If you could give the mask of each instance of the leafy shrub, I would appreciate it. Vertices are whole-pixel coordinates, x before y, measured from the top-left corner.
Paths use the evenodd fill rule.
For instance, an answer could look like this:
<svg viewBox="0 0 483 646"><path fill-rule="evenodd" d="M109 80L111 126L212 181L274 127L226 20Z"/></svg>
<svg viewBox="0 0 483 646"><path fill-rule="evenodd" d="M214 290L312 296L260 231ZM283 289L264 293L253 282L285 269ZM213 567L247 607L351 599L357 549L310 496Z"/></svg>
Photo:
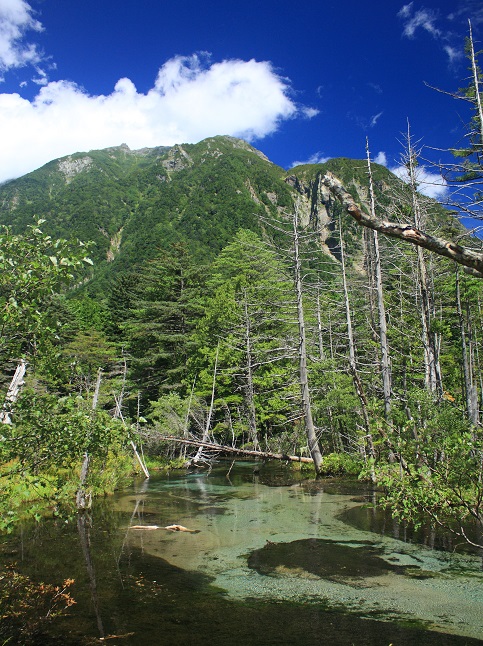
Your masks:
<svg viewBox="0 0 483 646"><path fill-rule="evenodd" d="M357 456L352 455L345 453L331 453L323 457L323 460L321 474L327 476L359 476L363 466L362 460Z"/></svg>

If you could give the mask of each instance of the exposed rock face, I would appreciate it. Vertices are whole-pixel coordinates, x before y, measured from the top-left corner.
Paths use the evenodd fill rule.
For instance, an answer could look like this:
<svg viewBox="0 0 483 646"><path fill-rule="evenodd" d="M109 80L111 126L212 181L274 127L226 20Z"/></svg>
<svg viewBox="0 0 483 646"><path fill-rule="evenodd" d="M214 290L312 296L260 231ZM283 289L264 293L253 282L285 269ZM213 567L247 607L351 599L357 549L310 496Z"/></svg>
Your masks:
<svg viewBox="0 0 483 646"><path fill-rule="evenodd" d="M185 151L181 145L176 145L172 148L171 148L167 154L166 159L161 162L161 165L169 172L174 172L182 170L188 167L193 165L193 161L189 154Z"/></svg>
<svg viewBox="0 0 483 646"><path fill-rule="evenodd" d="M224 138L232 143L234 148L242 149L255 154L262 159L267 162L272 163L262 152L254 148L244 140L229 136L225 136Z"/></svg>
<svg viewBox="0 0 483 646"><path fill-rule="evenodd" d="M69 156L58 161L58 170L64 175L66 183L68 183L78 174L83 171L88 169L93 164L93 160L91 157L87 156L73 159L71 156Z"/></svg>
<svg viewBox="0 0 483 646"><path fill-rule="evenodd" d="M286 182L296 190L299 195L294 202L294 206L297 212L299 221L303 227L310 227L318 232L321 245L329 252L326 242L334 228L334 224L332 215L335 201L334 197L329 190L320 181L319 175L313 180L305 181L298 177L292 175L286 178Z"/></svg>

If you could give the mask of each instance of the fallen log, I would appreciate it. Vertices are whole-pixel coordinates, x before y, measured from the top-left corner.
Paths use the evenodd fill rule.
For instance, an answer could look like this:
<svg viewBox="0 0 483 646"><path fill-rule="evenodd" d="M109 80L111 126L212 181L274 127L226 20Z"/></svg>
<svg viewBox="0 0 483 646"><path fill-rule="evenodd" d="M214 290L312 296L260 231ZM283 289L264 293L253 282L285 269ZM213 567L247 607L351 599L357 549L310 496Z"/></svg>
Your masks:
<svg viewBox="0 0 483 646"><path fill-rule="evenodd" d="M309 457L296 456L284 454L258 451L241 449L223 445L181 438L170 436L157 435L158 439L164 441L170 441L199 447L216 452L237 455L253 457L266 460L271 459L312 464L313 464L313 459Z"/></svg>
<svg viewBox="0 0 483 646"><path fill-rule="evenodd" d="M155 530L160 529L175 532L200 533L200 530L195 530L189 529L181 525L176 524L174 525L165 526L149 525L137 525L131 526L127 529L144 530Z"/></svg>

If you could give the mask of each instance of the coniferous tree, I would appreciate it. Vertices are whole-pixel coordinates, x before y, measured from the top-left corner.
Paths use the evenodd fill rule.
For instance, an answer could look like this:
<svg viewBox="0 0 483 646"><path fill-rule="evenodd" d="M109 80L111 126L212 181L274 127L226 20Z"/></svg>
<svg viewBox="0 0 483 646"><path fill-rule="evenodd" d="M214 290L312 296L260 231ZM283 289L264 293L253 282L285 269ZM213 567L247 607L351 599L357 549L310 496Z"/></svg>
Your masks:
<svg viewBox="0 0 483 646"><path fill-rule="evenodd" d="M192 342L191 333L202 311L200 300L203 274L203 270L193 262L184 245L173 245L171 250L147 264L138 277L138 282L130 296L132 303L128 317L121 326L129 358L130 368L129 377L141 391L143 400L156 400L161 393L182 389Z"/></svg>

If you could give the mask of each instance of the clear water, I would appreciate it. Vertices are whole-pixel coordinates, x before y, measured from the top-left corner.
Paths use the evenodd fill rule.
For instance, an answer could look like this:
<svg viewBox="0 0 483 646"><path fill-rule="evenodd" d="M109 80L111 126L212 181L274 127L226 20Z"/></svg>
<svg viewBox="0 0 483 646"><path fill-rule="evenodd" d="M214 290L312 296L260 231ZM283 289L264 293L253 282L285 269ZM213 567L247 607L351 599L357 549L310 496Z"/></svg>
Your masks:
<svg viewBox="0 0 483 646"><path fill-rule="evenodd" d="M284 465L267 465L256 475L253 463L238 463L229 471L231 463L220 463L211 473L155 477L119 494L94 510L91 526L79 526L75 522L48 521L3 540L1 561L16 560L18 567L35 578L55 582L67 577L76 578L72 593L77 602L67 617L55 625L63 643L96 643L95 638L117 636L116 643L149 645L183 641L188 644L471 644L483 641L483 571L479 555L444 552L358 528L344 522L362 504L353 497L362 491L357 482L342 488L330 483L305 483ZM163 525L180 524L198 533L129 529L134 525Z"/></svg>

